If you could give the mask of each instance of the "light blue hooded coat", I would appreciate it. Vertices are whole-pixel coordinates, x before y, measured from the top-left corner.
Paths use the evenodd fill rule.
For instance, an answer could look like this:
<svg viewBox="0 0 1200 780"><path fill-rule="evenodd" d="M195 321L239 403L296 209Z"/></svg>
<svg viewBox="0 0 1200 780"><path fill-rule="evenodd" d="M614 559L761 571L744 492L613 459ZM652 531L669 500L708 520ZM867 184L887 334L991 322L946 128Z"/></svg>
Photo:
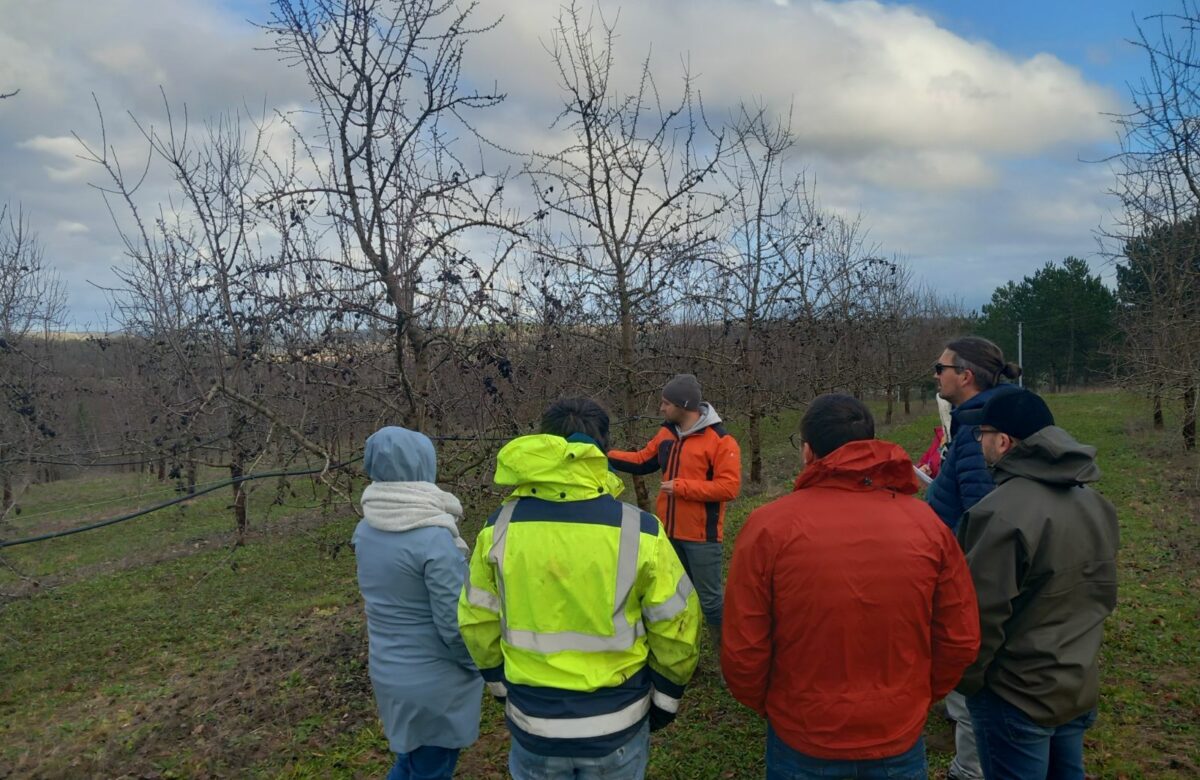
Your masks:
<svg viewBox="0 0 1200 780"><path fill-rule="evenodd" d="M384 729L393 752L407 753L421 746L464 748L478 738L483 682L457 630L457 599L467 572L466 546L458 535L457 522L463 513L457 498L435 487L436 457L431 441L422 434L397 427L385 427L367 439L364 465L372 481L361 498L364 515L353 535L360 589L364 598L369 638L369 672Z"/></svg>

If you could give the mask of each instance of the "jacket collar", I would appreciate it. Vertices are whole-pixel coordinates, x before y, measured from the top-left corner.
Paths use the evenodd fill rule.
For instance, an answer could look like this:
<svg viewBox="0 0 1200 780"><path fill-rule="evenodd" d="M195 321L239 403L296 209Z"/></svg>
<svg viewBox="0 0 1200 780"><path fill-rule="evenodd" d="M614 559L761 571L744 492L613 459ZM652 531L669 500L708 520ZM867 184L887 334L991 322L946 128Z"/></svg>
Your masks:
<svg viewBox="0 0 1200 780"><path fill-rule="evenodd" d="M885 489L907 494L915 494L919 489L911 461L906 451L894 443L873 439L850 442L806 466L795 481L794 490L818 486L857 490Z"/></svg>
<svg viewBox="0 0 1200 780"><path fill-rule="evenodd" d="M982 408L990 398L996 395L1015 391L1019 389L1016 385L1006 383L998 385L981 392L959 405L952 408L950 415L951 419L951 433L952 439L956 436L959 426L959 412Z"/></svg>

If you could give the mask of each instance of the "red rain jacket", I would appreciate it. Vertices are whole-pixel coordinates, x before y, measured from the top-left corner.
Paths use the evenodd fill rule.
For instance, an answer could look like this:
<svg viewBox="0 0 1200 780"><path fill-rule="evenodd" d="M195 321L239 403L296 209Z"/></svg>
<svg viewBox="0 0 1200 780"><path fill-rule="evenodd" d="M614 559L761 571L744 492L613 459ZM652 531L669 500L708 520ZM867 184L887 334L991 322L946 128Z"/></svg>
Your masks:
<svg viewBox="0 0 1200 780"><path fill-rule="evenodd" d="M853 441L809 465L797 478L794 492L754 511L737 537L725 597L721 663L730 692L741 702L766 717L780 738L795 750L818 759L861 760L896 756L911 748L922 733L930 705L951 691L978 652L980 639L978 609L970 572L954 536L926 504L912 497L918 488L909 457L899 446L879 440Z"/></svg>
<svg viewBox="0 0 1200 780"><path fill-rule="evenodd" d="M935 477L939 474L942 458L942 453L941 449L944 438L944 432L943 427L939 426L934 428L934 435L928 448L917 464L918 468L927 464L930 468L929 477Z"/></svg>

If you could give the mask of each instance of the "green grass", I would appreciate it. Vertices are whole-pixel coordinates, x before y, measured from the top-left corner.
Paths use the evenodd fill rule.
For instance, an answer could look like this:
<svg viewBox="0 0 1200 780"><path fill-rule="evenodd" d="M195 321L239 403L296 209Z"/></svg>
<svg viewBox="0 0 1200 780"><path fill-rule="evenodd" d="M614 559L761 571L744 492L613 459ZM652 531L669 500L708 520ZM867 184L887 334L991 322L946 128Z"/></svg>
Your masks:
<svg viewBox="0 0 1200 780"><path fill-rule="evenodd" d="M225 487L176 505L123 523L76 535L5 549L3 554L8 566L0 567L0 593L19 592L105 571L178 556L231 542L235 531L230 506L232 502L231 488ZM11 513L0 532L4 539L17 539L71 529L159 504L181 496L173 481L161 482L150 473L127 473L100 478L80 478L30 486L16 503L20 511ZM326 491L302 479L284 487L277 481L247 483L247 515L251 533L260 534L277 526L290 527L298 519L320 507ZM229 475L210 468L200 475L199 488L225 481Z"/></svg>
<svg viewBox="0 0 1200 780"><path fill-rule="evenodd" d="M0 553L13 567L47 581L0 608L0 776L312 777L382 777L390 761L375 713L365 669L365 635L351 551L344 546L356 522L346 514L323 518L306 506L320 502L311 490L287 497L292 507L272 506L275 490L263 488L251 500L251 537L245 546L232 551L227 492L193 502L182 514L165 511L116 527ZM1148 429L1149 410L1138 400L1110 392L1051 397L1051 405L1063 426L1099 449L1103 491L1119 508L1123 532L1121 604L1109 623L1103 653L1101 718L1086 738L1089 771L1102 778L1189 778L1200 773L1200 689L1194 662L1200 646L1200 621L1195 594L1200 583L1200 537L1195 520L1200 498L1196 458L1172 452L1170 436ZM746 778L762 776L763 723L729 697L718 683L714 656L707 648L676 724L654 736L650 778ZM150 502L153 485L135 474L42 486L24 495L19 533L73 524ZM801 457L786 441L799 416L791 412L764 426L766 479L731 506L726 525L730 540L753 508L789 490ZM480 740L462 756L459 777L506 778L507 736L499 708L487 701ZM936 421L932 402L925 413L880 432L915 455L924 450ZM476 529L496 498L473 492L468 507L467 535ZM84 512L37 516L47 510L102 501L111 502ZM941 777L949 754L930 750L933 777ZM0 593L23 583L0 566ZM930 732L945 735L946 725L931 717Z"/></svg>

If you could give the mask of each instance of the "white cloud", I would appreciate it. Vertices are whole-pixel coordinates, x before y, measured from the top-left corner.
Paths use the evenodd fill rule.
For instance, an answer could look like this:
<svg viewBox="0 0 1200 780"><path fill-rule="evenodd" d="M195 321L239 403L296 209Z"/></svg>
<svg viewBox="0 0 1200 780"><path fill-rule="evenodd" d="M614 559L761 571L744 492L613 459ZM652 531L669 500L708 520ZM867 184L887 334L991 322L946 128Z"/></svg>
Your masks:
<svg viewBox="0 0 1200 780"><path fill-rule="evenodd" d="M1047 53L1019 59L984 42L963 40L914 8L862 0L840 3L812 0L782 4L758 0L660 0L650 3L605 5L605 17L617 19L617 81L631 86L648 51L658 86L665 96L676 95L685 63L702 95L709 117L720 122L739 101L764 102L780 113L790 109L801 148L809 159L850 161L862 174L862 184L953 190L990 186L994 181L993 158L1036 155L1062 144L1088 143L1109 137L1110 125L1103 115L1119 105L1112 90L1087 82L1077 70ZM487 72L510 96L510 110L485 119L490 132L504 132L508 147L546 140L546 128L557 109L558 76L547 53L561 0L525 0L484 5L492 13L504 12L504 21L494 33L479 40L468 52L468 72Z"/></svg>
<svg viewBox="0 0 1200 780"><path fill-rule="evenodd" d="M90 232L90 228L86 225L80 222L65 220L61 220L56 223L55 228L56 232L63 234L70 235L85 234Z"/></svg>
<svg viewBox="0 0 1200 780"><path fill-rule="evenodd" d="M993 275L1008 279L1070 252L1086 252L1103 207L1103 176L1080 172L1079 150L1109 139L1111 127L1102 113L1120 109L1116 95L1050 54L1019 58L985 42L958 37L915 7L861 0L658 0L617 4L605 0L605 13L618 21L618 80L630 84L648 51L659 91L676 96L684 63L694 77L710 119L722 122L740 101L765 102L781 113L791 108L800 155L826 204L850 212L860 211L885 251L901 251L951 291L975 297ZM85 312L103 309L104 301L84 279L111 285L108 265L121 259L121 248L99 194L85 184L103 181L103 172L77 159L80 150L71 133L100 140L92 93L105 110L108 138L128 167L141 169L145 143L124 112L161 127L165 119L161 85L179 123L185 103L192 121L230 110L302 106L308 97L302 74L261 49L270 42L244 18L266 18L267 0L244 0L236 10L211 0L107 0L103 3L47 0L7 4L0 39L0 89L21 88L20 96L0 103L0 203L21 201L72 288L73 302ZM559 133L549 127L559 108L558 75L546 50L561 0L484 0L477 13L479 21L505 17L499 26L471 43L464 66L464 85L486 90L494 83L510 97L502 107L473 117L486 134L518 152L556 147ZM141 195L150 201L166 198L168 183L161 168L152 168ZM272 152L288 149L287 135L273 131L267 143ZM519 167L521 161L506 157L499 164Z"/></svg>
<svg viewBox="0 0 1200 780"><path fill-rule="evenodd" d="M93 49L89 54L90 59L118 77L126 77L136 74L143 78L159 84L167 80L166 71L151 60L146 50L142 45L131 42L122 42Z"/></svg>
<svg viewBox="0 0 1200 780"><path fill-rule="evenodd" d="M39 153L50 160L43 168L51 180L58 182L85 182L93 167L78 158L81 151L79 143L75 138L68 136L49 137L43 136L36 137L17 143L18 148L30 150Z"/></svg>
<svg viewBox="0 0 1200 780"><path fill-rule="evenodd" d="M999 174L982 155L974 152L924 149L901 154L893 153L868 154L854 161L851 170L860 181L894 190L932 191L945 193L957 190L981 189L995 184Z"/></svg>

